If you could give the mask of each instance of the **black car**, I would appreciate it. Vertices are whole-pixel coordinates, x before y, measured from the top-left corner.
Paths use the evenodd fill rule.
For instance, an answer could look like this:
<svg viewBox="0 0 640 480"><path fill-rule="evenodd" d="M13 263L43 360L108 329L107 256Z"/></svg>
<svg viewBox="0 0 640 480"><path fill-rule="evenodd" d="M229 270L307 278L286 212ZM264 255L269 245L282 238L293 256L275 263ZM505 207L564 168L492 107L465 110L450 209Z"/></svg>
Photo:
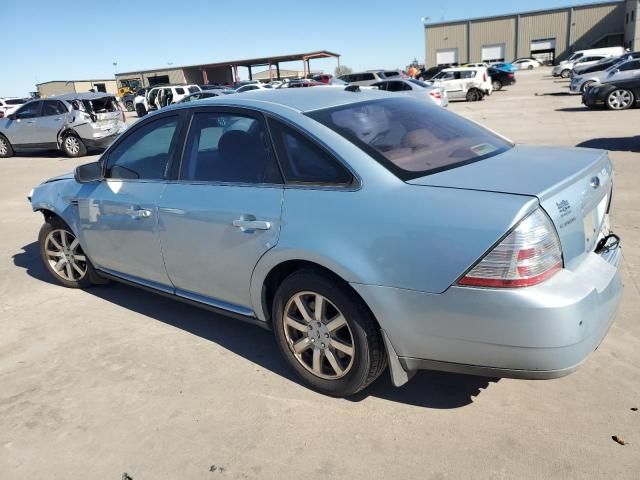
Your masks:
<svg viewBox="0 0 640 480"><path fill-rule="evenodd" d="M431 67L427 69L423 68L420 71L416 76L417 79L425 81L426 80L430 80L437 74L444 69L459 65L457 63L455 64L442 64L437 66Z"/></svg>
<svg viewBox="0 0 640 480"><path fill-rule="evenodd" d="M587 88L583 95L582 100L585 105L590 108L604 107L611 110L624 110L633 106L640 101L640 76L633 79L622 80L612 83L597 84Z"/></svg>
<svg viewBox="0 0 640 480"><path fill-rule="evenodd" d="M495 91L502 90L503 86L507 86L516 83L515 72L506 72L506 71L494 68L489 68L488 73L491 78L493 89Z"/></svg>

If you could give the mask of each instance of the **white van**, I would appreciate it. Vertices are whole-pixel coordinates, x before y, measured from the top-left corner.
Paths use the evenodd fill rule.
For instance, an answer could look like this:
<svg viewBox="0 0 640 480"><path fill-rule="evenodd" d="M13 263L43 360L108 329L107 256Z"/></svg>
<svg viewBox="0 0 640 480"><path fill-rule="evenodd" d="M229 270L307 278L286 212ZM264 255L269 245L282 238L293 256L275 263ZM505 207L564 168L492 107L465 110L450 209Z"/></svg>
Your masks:
<svg viewBox="0 0 640 480"><path fill-rule="evenodd" d="M620 46L618 47L610 47L593 49L581 50L575 52L567 59L560 62L560 65L567 63L572 63L586 55L618 56L624 54L624 48Z"/></svg>

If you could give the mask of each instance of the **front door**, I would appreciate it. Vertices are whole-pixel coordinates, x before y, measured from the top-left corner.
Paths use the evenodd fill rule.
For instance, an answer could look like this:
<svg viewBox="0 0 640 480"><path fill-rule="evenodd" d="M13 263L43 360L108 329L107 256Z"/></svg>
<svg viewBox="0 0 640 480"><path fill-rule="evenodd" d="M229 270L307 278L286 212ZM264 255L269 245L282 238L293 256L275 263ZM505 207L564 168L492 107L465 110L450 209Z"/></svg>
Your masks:
<svg viewBox="0 0 640 480"><path fill-rule="evenodd" d="M7 121L6 135L10 143L14 146L20 147L21 146L32 147L32 144L37 142L37 136L36 121L40 113L43 101L34 101L26 103L15 112L15 119Z"/></svg>
<svg viewBox="0 0 640 480"><path fill-rule="evenodd" d="M92 261L97 268L124 278L168 291L174 291L165 269L158 238L158 204L165 188L169 169L178 145L180 114L176 112L146 121L121 138L102 160L105 164L105 180L94 185L87 184L78 199L82 243Z"/></svg>
<svg viewBox="0 0 640 480"><path fill-rule="evenodd" d="M194 113L180 170L179 181L167 185L159 204L160 226L160 239L166 267L177 294L188 298L245 314L251 314L250 283L252 272L260 257L278 242L284 188L262 117L242 110L226 109L201 109Z"/></svg>

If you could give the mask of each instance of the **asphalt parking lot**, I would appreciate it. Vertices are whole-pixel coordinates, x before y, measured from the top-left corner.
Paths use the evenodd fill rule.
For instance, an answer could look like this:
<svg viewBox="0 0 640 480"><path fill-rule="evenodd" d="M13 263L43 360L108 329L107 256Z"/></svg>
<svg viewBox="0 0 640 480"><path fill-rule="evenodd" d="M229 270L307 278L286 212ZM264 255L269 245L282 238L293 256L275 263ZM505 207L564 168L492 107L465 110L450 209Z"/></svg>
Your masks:
<svg viewBox="0 0 640 480"><path fill-rule="evenodd" d="M611 226L623 239L622 273L626 289L617 319L602 345L575 374L553 381L525 381L422 372L400 389L393 388L386 373L376 385L348 400L324 397L301 386L287 368L267 331L132 288L115 284L86 291L71 290L55 285L41 264L36 239L43 218L32 212L26 198L31 186L92 159L71 160L50 154L3 159L0 164L0 479L121 479L125 471L133 480L154 479L418 478L422 479L497 478L600 478L637 479L640 475L640 410L640 362L640 189L640 109L619 112L590 111L580 105L580 97L567 95L567 81L550 78L548 69L518 73L518 83L478 103L454 102L449 108L520 142L610 149L616 171ZM626 441L624 446L611 440L614 435Z"/></svg>

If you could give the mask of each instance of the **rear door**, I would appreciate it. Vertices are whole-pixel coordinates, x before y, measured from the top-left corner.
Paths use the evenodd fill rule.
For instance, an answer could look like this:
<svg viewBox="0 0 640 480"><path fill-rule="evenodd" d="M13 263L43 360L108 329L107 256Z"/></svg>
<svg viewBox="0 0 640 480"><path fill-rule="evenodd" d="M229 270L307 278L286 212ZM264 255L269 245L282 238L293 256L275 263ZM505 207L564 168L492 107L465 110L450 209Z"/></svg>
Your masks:
<svg viewBox="0 0 640 480"><path fill-rule="evenodd" d="M63 102L56 100L44 100L41 115L35 119L35 125L38 131L37 136L38 143L46 144L48 146L57 146L58 134L64 126L68 110L66 106Z"/></svg>
<svg viewBox="0 0 640 480"><path fill-rule="evenodd" d="M172 286L165 269L158 237L158 203L170 177L170 169L181 144L181 112L172 112L139 123L116 143L103 158L106 179L96 184L86 184L77 199L79 210L81 235L88 254L97 268L121 277L165 291L173 292Z"/></svg>
<svg viewBox="0 0 640 480"><path fill-rule="evenodd" d="M178 181L168 185L162 196L159 207L160 223L160 239L166 268L178 295L243 314L251 314L250 281L253 270L261 256L278 242L283 194L282 178L273 152L264 120L261 115L245 109L219 108L204 108L196 110L191 120Z"/></svg>

